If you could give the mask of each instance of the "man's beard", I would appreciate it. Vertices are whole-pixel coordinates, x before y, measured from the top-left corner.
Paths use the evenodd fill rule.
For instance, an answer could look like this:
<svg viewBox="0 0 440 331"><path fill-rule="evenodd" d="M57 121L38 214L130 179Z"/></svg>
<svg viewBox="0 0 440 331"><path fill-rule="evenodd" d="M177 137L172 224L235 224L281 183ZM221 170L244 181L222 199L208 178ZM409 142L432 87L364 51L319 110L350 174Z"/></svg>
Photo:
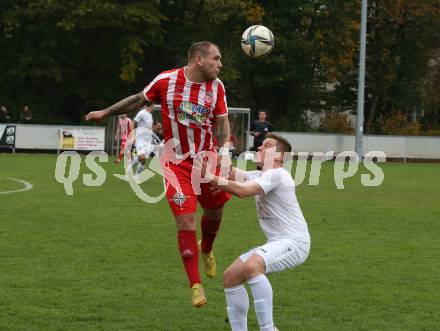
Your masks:
<svg viewBox="0 0 440 331"><path fill-rule="evenodd" d="M215 74L211 74L204 70L202 70L202 75L204 80L206 81L213 80L217 78L217 75Z"/></svg>

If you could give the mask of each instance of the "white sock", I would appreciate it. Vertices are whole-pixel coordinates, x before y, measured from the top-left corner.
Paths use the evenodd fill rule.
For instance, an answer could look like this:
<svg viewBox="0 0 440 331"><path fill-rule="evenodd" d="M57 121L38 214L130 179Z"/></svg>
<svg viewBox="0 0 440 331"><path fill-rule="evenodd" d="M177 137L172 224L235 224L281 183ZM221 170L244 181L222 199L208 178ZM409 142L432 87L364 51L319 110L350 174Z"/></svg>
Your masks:
<svg viewBox="0 0 440 331"><path fill-rule="evenodd" d="M227 311L229 322L233 331L247 331L247 315L249 307L249 298L245 288L242 284L235 287L229 288L225 288L224 290L226 297L227 307Z"/></svg>
<svg viewBox="0 0 440 331"><path fill-rule="evenodd" d="M144 165L141 163L140 162L137 166L136 172L135 175L139 175L144 169Z"/></svg>
<svg viewBox="0 0 440 331"><path fill-rule="evenodd" d="M255 310L258 322L260 326L260 331L274 331L273 316L273 294L271 285L269 281L266 276L263 274L248 280L254 300Z"/></svg>

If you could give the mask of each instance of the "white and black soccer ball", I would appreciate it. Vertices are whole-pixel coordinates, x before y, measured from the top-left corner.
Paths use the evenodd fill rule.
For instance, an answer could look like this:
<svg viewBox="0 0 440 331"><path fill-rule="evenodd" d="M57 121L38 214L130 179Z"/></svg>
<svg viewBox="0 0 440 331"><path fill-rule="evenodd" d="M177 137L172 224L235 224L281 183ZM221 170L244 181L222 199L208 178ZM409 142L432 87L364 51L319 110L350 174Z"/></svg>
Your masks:
<svg viewBox="0 0 440 331"><path fill-rule="evenodd" d="M242 36L241 43L242 48L246 55L255 58L261 57L266 55L270 53L274 47L274 36L272 32L266 27L262 25L255 25L250 27L245 30Z"/></svg>

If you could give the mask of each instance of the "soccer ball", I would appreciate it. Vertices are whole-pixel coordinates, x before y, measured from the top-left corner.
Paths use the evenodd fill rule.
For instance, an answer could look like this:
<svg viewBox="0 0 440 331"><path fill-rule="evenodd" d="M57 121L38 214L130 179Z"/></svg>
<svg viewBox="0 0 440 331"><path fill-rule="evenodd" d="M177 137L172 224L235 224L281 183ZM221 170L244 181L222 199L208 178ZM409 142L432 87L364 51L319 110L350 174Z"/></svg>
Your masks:
<svg viewBox="0 0 440 331"><path fill-rule="evenodd" d="M242 48L246 55L255 58L267 55L271 52L274 46L274 38L273 34L267 27L260 25L255 25L250 27L245 30L242 36L241 43Z"/></svg>

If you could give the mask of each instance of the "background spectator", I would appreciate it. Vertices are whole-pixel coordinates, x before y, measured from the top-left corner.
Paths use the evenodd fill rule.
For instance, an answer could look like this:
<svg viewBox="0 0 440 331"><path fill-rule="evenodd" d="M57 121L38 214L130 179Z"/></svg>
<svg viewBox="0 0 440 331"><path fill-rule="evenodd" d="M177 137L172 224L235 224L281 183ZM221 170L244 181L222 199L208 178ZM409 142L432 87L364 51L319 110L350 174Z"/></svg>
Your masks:
<svg viewBox="0 0 440 331"><path fill-rule="evenodd" d="M258 147L262 145L262 143L264 140L267 133L271 132L276 128L271 123L267 121L267 116L266 111L262 109L258 113L258 119L254 121L251 125L250 130L250 135L254 136L254 141L253 146L251 150L256 151L257 151Z"/></svg>
<svg viewBox="0 0 440 331"><path fill-rule="evenodd" d="M25 105L21 111L20 114L20 119L21 123L23 123L28 124L32 122L32 112L29 107L30 106Z"/></svg>
<svg viewBox="0 0 440 331"><path fill-rule="evenodd" d="M11 118L6 107L2 105L1 107L0 105L0 123L9 123L11 119Z"/></svg>

